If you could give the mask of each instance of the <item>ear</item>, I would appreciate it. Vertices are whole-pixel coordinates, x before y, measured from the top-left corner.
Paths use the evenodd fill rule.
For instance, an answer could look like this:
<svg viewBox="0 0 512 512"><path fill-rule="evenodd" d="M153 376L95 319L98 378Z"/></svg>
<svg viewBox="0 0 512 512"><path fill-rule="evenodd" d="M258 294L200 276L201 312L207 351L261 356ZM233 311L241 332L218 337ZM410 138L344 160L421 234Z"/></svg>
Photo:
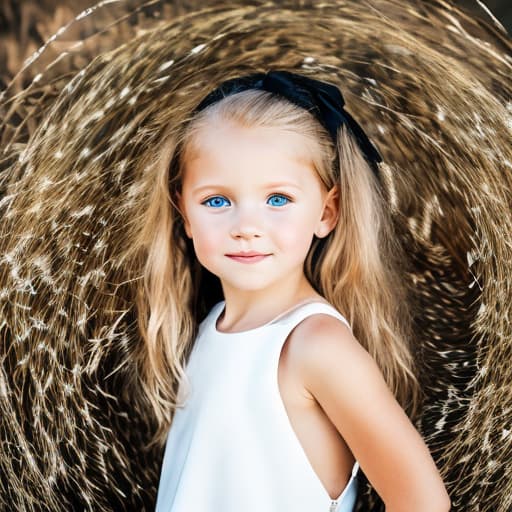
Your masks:
<svg viewBox="0 0 512 512"><path fill-rule="evenodd" d="M179 192L177 192L177 201L179 212L183 220L184 228L186 235L190 238L192 238L192 235L189 221L188 220L185 213L183 198Z"/></svg>
<svg viewBox="0 0 512 512"><path fill-rule="evenodd" d="M319 238L324 238L334 229L339 217L339 190L337 186L330 189L325 198L322 214L314 234Z"/></svg>

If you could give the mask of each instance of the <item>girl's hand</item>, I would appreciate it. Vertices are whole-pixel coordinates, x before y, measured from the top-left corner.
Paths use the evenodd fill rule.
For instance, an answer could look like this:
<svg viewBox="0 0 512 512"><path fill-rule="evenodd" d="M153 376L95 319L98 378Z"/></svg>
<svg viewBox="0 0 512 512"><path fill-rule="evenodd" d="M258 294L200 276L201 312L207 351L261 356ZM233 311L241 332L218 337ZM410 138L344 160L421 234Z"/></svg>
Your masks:
<svg viewBox="0 0 512 512"><path fill-rule="evenodd" d="M385 503L387 512L447 512L450 508L450 500L435 464L425 443L387 386L381 373L374 360L353 336L350 330L338 320L328 315L314 315L304 320L294 331L289 341L288 355L291 363L295 365L305 388L311 393L344 439L367 477Z"/></svg>

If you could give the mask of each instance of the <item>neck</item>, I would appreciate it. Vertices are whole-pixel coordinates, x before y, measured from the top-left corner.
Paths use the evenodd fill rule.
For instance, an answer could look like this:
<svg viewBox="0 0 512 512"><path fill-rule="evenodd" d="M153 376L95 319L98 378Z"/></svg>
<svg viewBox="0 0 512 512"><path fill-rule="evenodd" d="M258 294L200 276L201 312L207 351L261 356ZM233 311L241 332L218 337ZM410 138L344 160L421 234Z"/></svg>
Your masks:
<svg viewBox="0 0 512 512"><path fill-rule="evenodd" d="M290 277L286 283L282 283L270 289L252 290L242 290L230 288L223 282L223 289L225 300L225 308L224 313L218 323L218 328L224 332L246 330L269 322L285 311L304 301L323 298L314 290L302 272L301 276Z"/></svg>

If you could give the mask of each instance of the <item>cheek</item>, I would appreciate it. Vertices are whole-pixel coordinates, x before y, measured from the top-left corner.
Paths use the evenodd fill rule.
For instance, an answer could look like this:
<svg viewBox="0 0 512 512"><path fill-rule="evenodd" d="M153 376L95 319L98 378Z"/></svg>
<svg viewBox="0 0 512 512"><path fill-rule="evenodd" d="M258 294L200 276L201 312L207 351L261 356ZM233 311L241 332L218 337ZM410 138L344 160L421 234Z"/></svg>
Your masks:
<svg viewBox="0 0 512 512"><path fill-rule="evenodd" d="M211 230L204 229L200 228L192 233L192 237L194 246L197 252L206 253L210 252L217 246L218 248L218 240L215 235L215 233Z"/></svg>
<svg viewBox="0 0 512 512"><path fill-rule="evenodd" d="M313 217L307 212L302 212L299 216L296 211L295 215L289 217L285 216L279 219L274 219L272 225L273 237L276 242L282 249L287 251L293 257L302 258L309 249L311 245L316 224L313 220Z"/></svg>
<svg viewBox="0 0 512 512"><path fill-rule="evenodd" d="M204 265L206 261L222 248L222 239L219 227L220 223L201 215L197 215L196 212L190 212L188 219L189 219L189 230L192 236L192 239L196 255L200 262Z"/></svg>
<svg viewBox="0 0 512 512"><path fill-rule="evenodd" d="M300 260L304 259L311 245L312 241L312 234L304 230L298 233L291 233L281 239L281 247L294 259Z"/></svg>

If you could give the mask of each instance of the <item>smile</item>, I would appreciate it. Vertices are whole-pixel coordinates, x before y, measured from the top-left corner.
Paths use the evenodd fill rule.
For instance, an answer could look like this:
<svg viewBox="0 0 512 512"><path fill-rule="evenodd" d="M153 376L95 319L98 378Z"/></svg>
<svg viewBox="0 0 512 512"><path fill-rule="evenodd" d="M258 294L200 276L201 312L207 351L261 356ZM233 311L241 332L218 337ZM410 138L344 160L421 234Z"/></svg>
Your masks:
<svg viewBox="0 0 512 512"><path fill-rule="evenodd" d="M267 254L252 252L248 252L246 253L240 253L226 254L226 256L235 261L248 264L251 263L256 263L261 261L271 254Z"/></svg>

